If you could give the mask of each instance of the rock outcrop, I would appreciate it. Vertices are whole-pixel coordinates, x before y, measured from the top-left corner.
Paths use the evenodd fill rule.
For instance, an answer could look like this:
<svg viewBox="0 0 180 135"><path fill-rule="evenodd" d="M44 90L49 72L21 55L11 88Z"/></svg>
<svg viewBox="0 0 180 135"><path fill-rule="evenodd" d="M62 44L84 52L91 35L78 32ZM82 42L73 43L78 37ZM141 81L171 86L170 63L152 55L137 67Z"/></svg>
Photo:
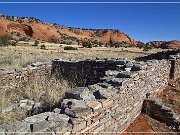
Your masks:
<svg viewBox="0 0 180 135"><path fill-rule="evenodd" d="M180 48L180 41L173 40L171 41L152 41L147 43L147 45L152 47L159 48Z"/></svg>
<svg viewBox="0 0 180 135"><path fill-rule="evenodd" d="M0 35L4 35L9 34L9 35L14 32L19 33L25 36L29 36L33 38L42 40L47 41L51 40L52 39L57 39L61 40L64 37L74 38L76 40L83 40L88 39L95 42L107 43L124 43L132 45L137 45L138 43L129 37L129 36L118 30L100 29L84 29L74 28L56 25L57 24L50 24L39 21L33 20L31 18L27 18L23 19L19 18L0 16L0 26L1 30Z"/></svg>

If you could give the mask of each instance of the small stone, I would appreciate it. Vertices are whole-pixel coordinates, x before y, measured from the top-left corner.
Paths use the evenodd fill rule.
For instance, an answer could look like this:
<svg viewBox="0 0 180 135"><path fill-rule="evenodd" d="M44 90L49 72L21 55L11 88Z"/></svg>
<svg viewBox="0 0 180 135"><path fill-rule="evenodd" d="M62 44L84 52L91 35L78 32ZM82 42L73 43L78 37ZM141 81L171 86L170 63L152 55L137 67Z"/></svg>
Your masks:
<svg viewBox="0 0 180 135"><path fill-rule="evenodd" d="M108 76L115 76L120 72L118 71L114 70L116 71L109 70L107 71L105 71L105 75Z"/></svg>
<svg viewBox="0 0 180 135"><path fill-rule="evenodd" d="M131 67L123 69L128 72L132 71L131 70Z"/></svg>
<svg viewBox="0 0 180 135"><path fill-rule="evenodd" d="M138 71L146 68L147 66L145 63L144 65L138 64L134 64L132 67L131 71Z"/></svg>
<svg viewBox="0 0 180 135"><path fill-rule="evenodd" d="M102 104L103 109L104 108L112 105L113 104L113 100L105 99L107 100L104 99L100 101Z"/></svg>
<svg viewBox="0 0 180 135"><path fill-rule="evenodd" d="M129 62L125 64L126 68L129 68L133 66L133 64L130 60Z"/></svg>
<svg viewBox="0 0 180 135"><path fill-rule="evenodd" d="M57 108L56 108L52 111L55 113L61 114L59 113L61 113L61 109Z"/></svg>
<svg viewBox="0 0 180 135"><path fill-rule="evenodd" d="M115 87L118 86L116 87L122 86L122 82L124 81L124 78L114 78L106 82L109 84L110 84Z"/></svg>
<svg viewBox="0 0 180 135"><path fill-rule="evenodd" d="M23 99L25 100L21 100L19 104L20 107L24 108L28 105L28 101L30 100L26 99Z"/></svg>
<svg viewBox="0 0 180 135"><path fill-rule="evenodd" d="M115 77L120 78L130 78L132 73L128 71L122 71Z"/></svg>
<svg viewBox="0 0 180 135"><path fill-rule="evenodd" d="M126 64L126 60L117 60L114 62L118 65L122 65Z"/></svg>
<svg viewBox="0 0 180 135"><path fill-rule="evenodd" d="M174 55L169 55L169 59L172 60L176 60L176 56Z"/></svg>
<svg viewBox="0 0 180 135"><path fill-rule="evenodd" d="M100 102L96 101L91 101L88 105L89 107L93 109L94 112L101 109L102 108L102 104Z"/></svg>
<svg viewBox="0 0 180 135"><path fill-rule="evenodd" d="M75 132L81 131L82 129L86 128L86 121L82 119L76 118L71 118L70 121L71 124L72 122L73 128L72 133Z"/></svg>

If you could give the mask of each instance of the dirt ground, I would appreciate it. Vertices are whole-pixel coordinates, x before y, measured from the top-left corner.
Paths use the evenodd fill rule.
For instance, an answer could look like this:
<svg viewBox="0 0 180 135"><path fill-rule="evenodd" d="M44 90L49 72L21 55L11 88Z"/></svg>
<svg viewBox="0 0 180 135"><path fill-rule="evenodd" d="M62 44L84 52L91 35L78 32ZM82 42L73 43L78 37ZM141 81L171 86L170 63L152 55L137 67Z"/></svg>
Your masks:
<svg viewBox="0 0 180 135"><path fill-rule="evenodd" d="M165 123L161 123L158 121L144 114L140 114L129 126L124 132L119 134L120 135L132 135L136 134L136 135L140 134L147 135L170 135L174 134L175 135L179 133L175 133L171 127L168 127Z"/></svg>
<svg viewBox="0 0 180 135"><path fill-rule="evenodd" d="M174 82L173 86L169 86L158 94L157 97L160 101L164 103L169 107L173 109L173 111L179 114L180 114L180 79L179 79L175 82Z"/></svg>

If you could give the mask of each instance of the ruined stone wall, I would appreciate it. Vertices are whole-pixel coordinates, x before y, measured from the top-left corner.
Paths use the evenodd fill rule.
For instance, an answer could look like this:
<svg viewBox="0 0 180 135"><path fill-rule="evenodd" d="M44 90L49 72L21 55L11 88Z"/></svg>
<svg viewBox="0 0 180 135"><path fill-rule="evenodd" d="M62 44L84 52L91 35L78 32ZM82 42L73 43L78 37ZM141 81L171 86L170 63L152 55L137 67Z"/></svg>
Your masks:
<svg viewBox="0 0 180 135"><path fill-rule="evenodd" d="M175 65L174 68L175 66L174 73L174 78L175 80L179 78L180 78L180 59L176 59L175 61ZM180 54L179 53L179 55L180 55Z"/></svg>
<svg viewBox="0 0 180 135"><path fill-rule="evenodd" d="M117 65L123 65L128 60L124 59L113 59L89 60L81 61L73 60L75 61L61 60L60 59L58 60L53 61L52 66L52 72L56 77L57 79L62 78L66 79L75 84L77 85L75 86L86 86L90 84L94 84L99 82L101 77L104 77L105 73L105 71L110 70L116 70L117 68L116 64Z"/></svg>
<svg viewBox="0 0 180 135"><path fill-rule="evenodd" d="M131 71L124 71L128 65L128 61L126 64L124 69L113 71L106 71L106 76L101 79L101 83L94 84L88 86L88 89L79 90L79 88L75 89L71 91L67 92L66 97L63 102L63 106L64 111L63 113L69 116L72 124L72 131L77 132L77 131L86 132L119 132L124 130L141 112L143 102L146 97L148 93L154 94L156 90L157 91L166 87L168 83L169 74L170 66L170 62L165 60L160 61L154 60L156 61L148 61L147 63L141 62L140 64L136 63L131 67Z"/></svg>
<svg viewBox="0 0 180 135"><path fill-rule="evenodd" d="M149 115L153 118L155 118L155 119L165 123L168 125L173 126L177 131L180 130L180 121L179 119L180 115L175 113L172 109L166 106L161 102L155 99L146 99L143 104L143 107L142 112Z"/></svg>
<svg viewBox="0 0 180 135"><path fill-rule="evenodd" d="M62 77L65 79L74 81L79 86L65 93L65 97L59 108L54 109L54 112L47 112L29 117L15 126L11 125L4 125L0 126L0 131L3 132L21 131L26 132L41 132L60 133L69 132L70 134L74 132L91 133L96 133L100 132L103 133L107 132L111 134L115 134L122 131L141 113L143 102L146 98L153 97L154 94L168 85L168 81L170 76L170 72L172 72L174 76L179 76L179 70L178 68L179 58L177 55L177 59L172 59L176 62L172 67L172 62L166 59L158 60L150 60L145 62L141 61L142 62L116 59L110 59L79 61L70 61L54 60L52 66L52 74L58 78Z"/></svg>
<svg viewBox="0 0 180 135"><path fill-rule="evenodd" d="M35 77L41 77L48 76L50 73L51 69L51 65L47 63L42 63L38 62L33 64L32 64L26 68L18 69L9 69L4 68L0 69L0 88L3 89L13 89L19 87L23 87L28 81L29 80L34 78Z"/></svg>

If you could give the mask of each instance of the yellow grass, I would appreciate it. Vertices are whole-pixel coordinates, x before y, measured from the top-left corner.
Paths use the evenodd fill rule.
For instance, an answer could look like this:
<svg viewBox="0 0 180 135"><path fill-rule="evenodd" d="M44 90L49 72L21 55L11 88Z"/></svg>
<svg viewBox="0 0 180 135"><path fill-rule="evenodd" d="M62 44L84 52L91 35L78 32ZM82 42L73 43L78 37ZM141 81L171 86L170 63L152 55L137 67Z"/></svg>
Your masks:
<svg viewBox="0 0 180 135"><path fill-rule="evenodd" d="M134 47L130 47L124 48L126 47L114 48L101 47L85 48L78 48L78 50L64 50L62 47L66 45L54 44L46 44L46 46L47 50L43 50L38 47L34 47L30 45L23 45L15 47L10 46L8 47L1 47L0 56L0 68L6 68L4 67L14 68L25 67L30 64L34 62L40 61L42 62L51 61L51 60L56 58L69 59L94 59L97 57L122 58L124 58L133 59L140 56L143 56L150 53L154 53L160 51L162 51L162 49L153 49L146 53L143 52L143 49L141 49Z"/></svg>
<svg viewBox="0 0 180 135"><path fill-rule="evenodd" d="M0 110L2 110L6 108L7 106L16 101L19 101L23 99L27 99L32 100L36 102L39 102L41 93L44 92L46 93L48 102L50 106L54 106L60 102L60 101L63 97L66 91L68 91L70 88L68 83L64 80L60 80L60 81L53 78L47 80L45 77L41 78L38 77L28 82L26 86L22 88L10 89L4 89L0 91L0 99L1 97L0 104ZM10 123L21 119L26 117L27 110L23 108L18 107L18 109L12 111L7 113L0 113L0 123Z"/></svg>

